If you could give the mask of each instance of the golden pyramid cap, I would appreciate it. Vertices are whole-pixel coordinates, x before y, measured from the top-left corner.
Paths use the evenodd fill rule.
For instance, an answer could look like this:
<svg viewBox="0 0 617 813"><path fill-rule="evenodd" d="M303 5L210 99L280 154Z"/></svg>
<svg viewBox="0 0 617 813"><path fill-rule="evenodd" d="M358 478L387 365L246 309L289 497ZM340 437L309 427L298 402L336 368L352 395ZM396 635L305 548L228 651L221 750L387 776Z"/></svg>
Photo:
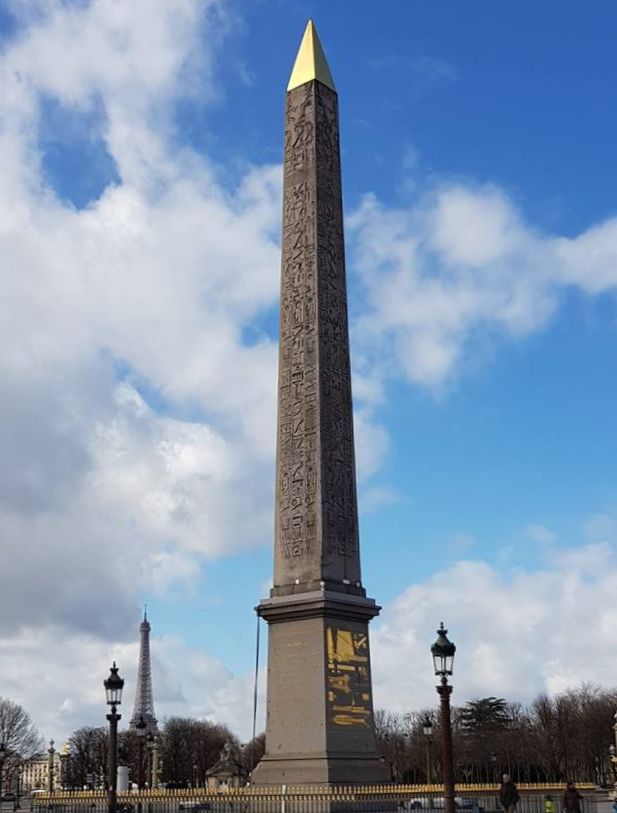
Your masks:
<svg viewBox="0 0 617 813"><path fill-rule="evenodd" d="M302 39L287 88L288 91L315 79L335 91L337 91L313 21L309 20Z"/></svg>

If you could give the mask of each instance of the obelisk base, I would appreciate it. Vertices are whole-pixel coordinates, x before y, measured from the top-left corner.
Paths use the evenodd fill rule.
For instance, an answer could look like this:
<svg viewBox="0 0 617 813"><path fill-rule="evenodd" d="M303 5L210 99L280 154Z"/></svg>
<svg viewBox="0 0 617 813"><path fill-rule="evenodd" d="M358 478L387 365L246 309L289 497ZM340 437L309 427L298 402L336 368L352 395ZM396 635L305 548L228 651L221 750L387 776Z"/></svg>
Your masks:
<svg viewBox="0 0 617 813"><path fill-rule="evenodd" d="M310 756L288 754L280 758L264 756L252 773L251 784L260 786L333 785L331 786L380 784L389 783L391 779L387 768L382 760L376 757L371 758L335 757L324 754Z"/></svg>
<svg viewBox="0 0 617 813"><path fill-rule="evenodd" d="M381 610L372 599L333 591L320 590L285 596L276 596L261 602L256 611L269 623L268 689L266 753L252 774L252 783L257 785L358 784L380 784L389 781L389 771L377 755L374 729L368 636L368 621Z"/></svg>

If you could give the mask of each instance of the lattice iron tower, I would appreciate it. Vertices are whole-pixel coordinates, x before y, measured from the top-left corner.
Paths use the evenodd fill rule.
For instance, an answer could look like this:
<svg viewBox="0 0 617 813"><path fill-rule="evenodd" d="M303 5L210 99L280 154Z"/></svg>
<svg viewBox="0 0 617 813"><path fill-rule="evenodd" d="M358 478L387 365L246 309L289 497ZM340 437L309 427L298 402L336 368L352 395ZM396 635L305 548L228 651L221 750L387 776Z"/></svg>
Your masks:
<svg viewBox="0 0 617 813"><path fill-rule="evenodd" d="M140 650L133 716L129 726L130 730L136 731L141 717L145 721L147 734L158 734L157 722L154 711L150 651L150 634L151 626L147 619L147 612L144 608L144 616L140 628Z"/></svg>

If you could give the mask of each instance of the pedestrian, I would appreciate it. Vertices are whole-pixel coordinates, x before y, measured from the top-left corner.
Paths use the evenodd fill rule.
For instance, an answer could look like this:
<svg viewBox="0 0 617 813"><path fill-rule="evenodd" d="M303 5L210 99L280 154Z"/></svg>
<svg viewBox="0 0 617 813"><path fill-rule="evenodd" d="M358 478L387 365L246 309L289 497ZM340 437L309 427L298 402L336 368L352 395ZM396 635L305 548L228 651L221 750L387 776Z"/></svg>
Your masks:
<svg viewBox="0 0 617 813"><path fill-rule="evenodd" d="M520 797L517 788L510 775L505 773L502 778L503 779L499 793L499 801L504 813L515 813L516 807Z"/></svg>
<svg viewBox="0 0 617 813"><path fill-rule="evenodd" d="M555 805L551 795L546 795L545 800L544 807L545 813L555 813Z"/></svg>
<svg viewBox="0 0 617 813"><path fill-rule="evenodd" d="M581 813L581 805L580 803L583 798L576 788L574 782L568 782L563 797L563 807L564 813Z"/></svg>

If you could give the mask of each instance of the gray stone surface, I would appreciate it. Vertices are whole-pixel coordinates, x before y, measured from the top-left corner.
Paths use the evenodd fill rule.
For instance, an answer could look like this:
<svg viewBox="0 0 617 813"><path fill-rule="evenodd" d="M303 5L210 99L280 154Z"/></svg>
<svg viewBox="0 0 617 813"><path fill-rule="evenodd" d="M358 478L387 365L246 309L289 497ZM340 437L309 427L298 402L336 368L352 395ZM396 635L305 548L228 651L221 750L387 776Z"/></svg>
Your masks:
<svg viewBox="0 0 617 813"><path fill-rule="evenodd" d="M268 704L266 734L266 754L252 776L256 784L356 783L387 782L388 774L384 765L377 759L373 719L368 622L380 610L371 599L326 591L315 591L288 597L275 597L260 603L259 612L269 623L268 682Z"/></svg>
<svg viewBox="0 0 617 813"><path fill-rule="evenodd" d="M349 350L338 132L338 108L336 92L314 80L287 93L284 172L280 328L274 594L305 591L326 582L328 589L361 593Z"/></svg>
<svg viewBox="0 0 617 813"><path fill-rule="evenodd" d="M259 785L387 782L388 772L376 753L367 622L381 609L364 594L360 569L339 147L337 92L314 79L290 90L287 95L284 168L274 577L270 598L263 600L257 610L269 623L266 753L253 773L252 781Z"/></svg>

